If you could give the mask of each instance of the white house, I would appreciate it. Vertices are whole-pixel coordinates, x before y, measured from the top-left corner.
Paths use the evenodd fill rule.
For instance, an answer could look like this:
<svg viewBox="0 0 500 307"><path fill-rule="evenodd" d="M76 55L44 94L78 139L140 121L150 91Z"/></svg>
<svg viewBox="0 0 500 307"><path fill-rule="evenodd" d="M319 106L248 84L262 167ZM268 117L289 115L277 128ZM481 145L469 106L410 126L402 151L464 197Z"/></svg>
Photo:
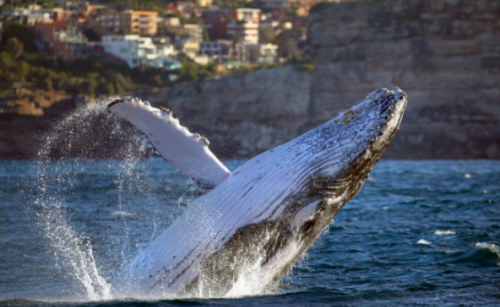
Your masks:
<svg viewBox="0 0 500 307"><path fill-rule="evenodd" d="M175 50L172 46L163 45L159 47L153 43L152 39L148 37L141 37L138 35L107 35L102 37L102 42L97 44L102 46L106 52L125 60L130 67L134 67L140 65L148 65L158 67L165 67L165 59L174 54Z"/></svg>

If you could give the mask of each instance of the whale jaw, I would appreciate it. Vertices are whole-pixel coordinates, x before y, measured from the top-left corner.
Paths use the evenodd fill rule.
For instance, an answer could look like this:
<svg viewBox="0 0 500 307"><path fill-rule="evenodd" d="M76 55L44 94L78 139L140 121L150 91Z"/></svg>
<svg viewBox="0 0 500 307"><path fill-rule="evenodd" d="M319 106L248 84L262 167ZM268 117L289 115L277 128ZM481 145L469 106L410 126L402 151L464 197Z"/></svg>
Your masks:
<svg viewBox="0 0 500 307"><path fill-rule="evenodd" d="M390 90L382 89L372 93L361 103L321 126L291 141L252 159L236 170L221 184L192 203L181 217L134 260L127 267L124 274L113 283L113 287L124 294L130 295L129 290L142 297L188 296L209 297L237 296L243 294L238 289L252 289L249 294L259 294L274 286L305 253L315 240L326 228L340 209L359 192L373 167L398 129L407 103L405 94L399 89Z"/></svg>

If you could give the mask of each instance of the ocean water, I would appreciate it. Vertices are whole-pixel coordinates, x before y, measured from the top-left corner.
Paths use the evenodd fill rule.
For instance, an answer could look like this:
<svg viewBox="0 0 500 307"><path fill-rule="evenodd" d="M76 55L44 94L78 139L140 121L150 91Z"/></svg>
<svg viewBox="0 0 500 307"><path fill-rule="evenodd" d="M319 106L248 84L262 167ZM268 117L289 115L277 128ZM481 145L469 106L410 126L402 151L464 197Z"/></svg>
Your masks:
<svg viewBox="0 0 500 307"><path fill-rule="evenodd" d="M239 298L222 299L188 299L139 301L132 299L109 302L109 282L121 268L175 220L197 196L194 185L160 158L121 161L105 160L66 159L53 162L0 161L0 305L9 306L206 306L277 306L281 305L302 306L487 306L500 305L500 161L379 161L361 192L342 209L330 226L277 289L268 293ZM233 160L224 162L231 170L246 161Z"/></svg>

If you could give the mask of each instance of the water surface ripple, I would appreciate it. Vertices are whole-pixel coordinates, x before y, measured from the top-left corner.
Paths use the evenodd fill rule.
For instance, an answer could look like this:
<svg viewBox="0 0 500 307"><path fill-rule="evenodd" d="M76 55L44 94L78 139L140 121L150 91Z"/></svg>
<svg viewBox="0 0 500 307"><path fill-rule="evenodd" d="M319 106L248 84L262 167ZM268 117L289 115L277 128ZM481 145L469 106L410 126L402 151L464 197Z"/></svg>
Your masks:
<svg viewBox="0 0 500 307"><path fill-rule="evenodd" d="M376 166L361 192L339 212L335 220L274 294L234 299L205 299L142 301L102 301L107 282L132 258L170 224L197 195L191 182L159 158L130 163L104 160L97 161L74 159L43 164L24 161L0 161L0 305L11 306L205 306L260 306L264 305L319 306L388 306L499 305L500 298L500 161L381 161ZM241 165L244 160L225 161L232 170Z"/></svg>

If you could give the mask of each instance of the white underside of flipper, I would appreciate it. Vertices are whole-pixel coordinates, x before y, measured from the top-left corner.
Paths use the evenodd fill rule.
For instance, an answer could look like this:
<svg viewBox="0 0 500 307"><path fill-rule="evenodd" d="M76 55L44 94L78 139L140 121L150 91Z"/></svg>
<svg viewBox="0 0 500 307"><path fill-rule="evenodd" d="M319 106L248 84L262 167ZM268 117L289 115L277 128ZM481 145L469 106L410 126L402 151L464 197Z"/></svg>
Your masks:
<svg viewBox="0 0 500 307"><path fill-rule="evenodd" d="M146 135L158 152L173 166L193 180L202 194L206 193L224 181L231 173L215 156L208 147L209 143L207 139L199 135L189 132L188 129L180 125L179 121L173 117L171 112L165 108L161 110L153 107L148 103L136 98L128 97L112 100L107 106L110 111L122 117L130 122Z"/></svg>

